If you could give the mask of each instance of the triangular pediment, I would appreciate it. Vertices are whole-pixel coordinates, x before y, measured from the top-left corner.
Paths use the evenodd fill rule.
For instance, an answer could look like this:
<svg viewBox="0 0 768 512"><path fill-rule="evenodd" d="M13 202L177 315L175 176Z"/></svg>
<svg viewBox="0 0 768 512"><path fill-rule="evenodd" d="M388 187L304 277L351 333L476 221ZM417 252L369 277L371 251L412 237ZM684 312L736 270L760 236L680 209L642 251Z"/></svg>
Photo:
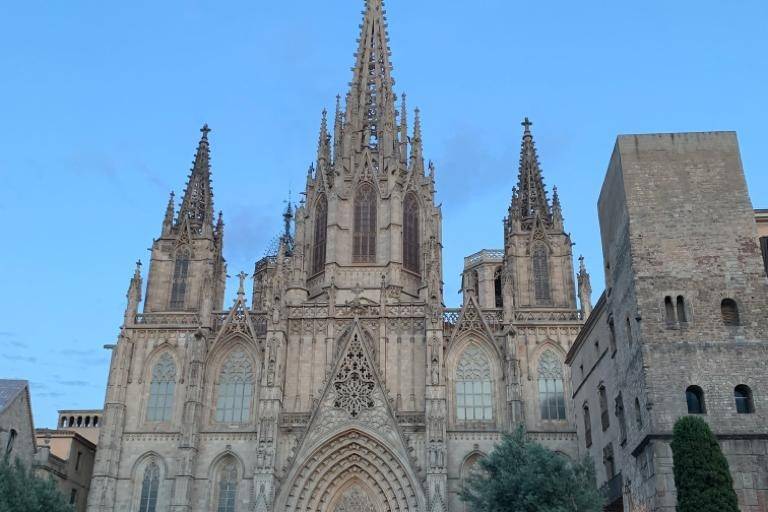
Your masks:
<svg viewBox="0 0 768 512"><path fill-rule="evenodd" d="M293 461L303 461L319 443L338 433L351 429L357 429L364 432L371 432L383 440L405 460L410 460L404 439L398 425L386 392L382 385L375 361L358 322L354 321L343 343L343 348L338 351L335 364L318 403L310 419Z"/></svg>
<svg viewBox="0 0 768 512"><path fill-rule="evenodd" d="M239 295L223 322L219 331L216 336L214 343L215 344L220 340L239 335L255 342L257 338L252 319L245 302L244 296Z"/></svg>
<svg viewBox="0 0 768 512"><path fill-rule="evenodd" d="M474 332L483 336L486 336L489 341L494 339L492 332L489 327L475 298L472 294L465 303L460 312L451 340L452 343L458 337L468 332Z"/></svg>

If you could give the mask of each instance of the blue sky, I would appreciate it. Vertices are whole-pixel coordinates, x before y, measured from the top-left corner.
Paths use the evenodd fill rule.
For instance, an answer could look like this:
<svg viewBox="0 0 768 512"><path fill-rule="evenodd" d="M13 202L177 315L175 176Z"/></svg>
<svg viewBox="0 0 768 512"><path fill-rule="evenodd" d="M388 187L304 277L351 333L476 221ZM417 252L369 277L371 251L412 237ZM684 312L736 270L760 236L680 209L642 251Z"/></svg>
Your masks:
<svg viewBox="0 0 768 512"><path fill-rule="evenodd" d="M248 272L280 228L280 215L289 187L298 192L315 153L321 109L333 107L335 95L347 91L363 1L357 0L271 2L235 1L27 2L0 3L0 179L0 209L5 241L0 260L0 377L30 379L36 426L54 426L57 409L102 407L110 353L101 347L116 340L134 260L148 260L148 247L159 232L169 190L182 191L202 123L210 123L216 209L224 210L229 273ZM456 305L462 257L479 249L502 246L502 222L516 177L522 117L530 116L547 184L559 186L568 230L592 272L596 298L603 286L595 201L617 133L737 130L754 206L768 207L768 130L764 127L768 111L768 2L699 0L624 2L388 0L387 4L397 92L408 92L409 107L421 107L426 154L437 166L438 200L443 203L446 303Z"/></svg>

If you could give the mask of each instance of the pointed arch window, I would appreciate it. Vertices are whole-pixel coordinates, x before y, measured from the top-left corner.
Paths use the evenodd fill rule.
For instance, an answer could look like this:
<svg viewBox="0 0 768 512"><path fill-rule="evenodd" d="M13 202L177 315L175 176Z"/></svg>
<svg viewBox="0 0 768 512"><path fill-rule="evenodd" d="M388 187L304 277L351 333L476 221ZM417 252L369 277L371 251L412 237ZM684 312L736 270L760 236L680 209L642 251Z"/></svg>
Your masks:
<svg viewBox="0 0 768 512"><path fill-rule="evenodd" d="M176 367L172 357L168 353L164 353L152 369L149 398L147 410L147 420L160 422L164 421L168 421L172 418L174 394L176 378Z"/></svg>
<svg viewBox="0 0 768 512"><path fill-rule="evenodd" d="M191 255L187 248L183 248L177 251L174 267L170 303L170 309L176 311L184 309L190 259Z"/></svg>
<svg viewBox="0 0 768 512"><path fill-rule="evenodd" d="M470 345L463 353L457 367L456 374L456 404L457 422L473 422L482 421L487 422L493 420L493 399L490 362L481 348L476 345Z"/></svg>
<svg viewBox="0 0 768 512"><path fill-rule="evenodd" d="M376 241L377 207L376 193L374 187L369 183L364 183L357 190L354 201L353 251L353 262L358 263L371 263L375 262L376 256Z"/></svg>
<svg viewBox="0 0 768 512"><path fill-rule="evenodd" d="M145 469L142 482L139 506L139 512L155 512L157 507L158 492L159 486L159 467L156 462L151 461Z"/></svg>
<svg viewBox="0 0 768 512"><path fill-rule="evenodd" d="M319 273L324 269L326 259L327 225L327 211L328 205L325 195L321 195L317 202L315 214L312 266L312 275Z"/></svg>
<svg viewBox="0 0 768 512"><path fill-rule="evenodd" d="M542 420L566 420L564 389L564 377L562 364L556 354L552 350L547 350L542 355L539 361L538 372L539 400Z"/></svg>
<svg viewBox="0 0 768 512"><path fill-rule="evenodd" d="M250 422L254 382L253 366L249 357L242 351L238 350L230 354L223 366L219 377L216 416L218 422L236 424Z"/></svg>
<svg viewBox="0 0 768 512"><path fill-rule="evenodd" d="M403 207L403 264L405 269L416 273L420 273L419 250L419 208L418 201L415 194L411 192L406 195Z"/></svg>
<svg viewBox="0 0 768 512"><path fill-rule="evenodd" d="M237 470L234 462L229 462L223 466L220 472L218 486L217 512L236 512L237 480Z"/></svg>
<svg viewBox="0 0 768 512"><path fill-rule="evenodd" d="M534 249L532 259L535 295L536 303L549 303L551 299L548 254L547 247L542 244L538 244Z"/></svg>

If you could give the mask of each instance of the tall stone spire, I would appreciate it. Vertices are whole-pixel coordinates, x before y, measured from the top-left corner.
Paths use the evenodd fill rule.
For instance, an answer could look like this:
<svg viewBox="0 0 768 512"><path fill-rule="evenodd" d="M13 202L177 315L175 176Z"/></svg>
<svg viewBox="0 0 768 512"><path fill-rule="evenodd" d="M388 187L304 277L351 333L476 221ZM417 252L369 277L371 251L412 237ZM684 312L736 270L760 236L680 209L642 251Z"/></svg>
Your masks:
<svg viewBox="0 0 768 512"><path fill-rule="evenodd" d="M213 228L213 196L211 184L210 163L210 151L208 139L208 134L211 130L206 123L201 129L202 135L199 142L195 158L185 191L177 221L177 225L181 224L184 219L188 220L190 227L194 233L202 233L204 228Z"/></svg>
<svg viewBox="0 0 768 512"><path fill-rule="evenodd" d="M388 44L386 17L382 0L366 0L363 20L353 76L347 101L347 120L354 128L354 132L360 134L360 147L368 147L375 151L382 148L386 156L394 150L395 120L395 100L393 90L394 81L391 76L390 51Z"/></svg>
<svg viewBox="0 0 768 512"><path fill-rule="evenodd" d="M544 222L548 224L551 220L551 213L548 203L542 175L535 146L530 128L532 124L526 116L522 124L524 131L521 147L516 206L519 210L521 220L527 224L538 216Z"/></svg>

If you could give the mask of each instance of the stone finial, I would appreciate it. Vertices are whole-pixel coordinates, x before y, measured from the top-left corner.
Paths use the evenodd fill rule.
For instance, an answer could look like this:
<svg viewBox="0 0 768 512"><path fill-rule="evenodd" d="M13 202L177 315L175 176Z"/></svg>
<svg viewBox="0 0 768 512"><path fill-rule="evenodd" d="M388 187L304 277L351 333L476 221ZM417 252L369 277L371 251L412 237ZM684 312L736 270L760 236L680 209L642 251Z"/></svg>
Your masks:
<svg viewBox="0 0 768 512"><path fill-rule="evenodd" d="M586 269L584 257L580 254L579 259L579 270L577 275L579 302L580 300L582 319L586 320L592 311L591 294L592 291L589 274Z"/></svg>
<svg viewBox="0 0 768 512"><path fill-rule="evenodd" d="M239 281L239 285L238 292L237 291L238 298L242 298L245 296L245 292L244 288L245 284L245 279L249 276L243 271L242 271L235 277L238 277Z"/></svg>

